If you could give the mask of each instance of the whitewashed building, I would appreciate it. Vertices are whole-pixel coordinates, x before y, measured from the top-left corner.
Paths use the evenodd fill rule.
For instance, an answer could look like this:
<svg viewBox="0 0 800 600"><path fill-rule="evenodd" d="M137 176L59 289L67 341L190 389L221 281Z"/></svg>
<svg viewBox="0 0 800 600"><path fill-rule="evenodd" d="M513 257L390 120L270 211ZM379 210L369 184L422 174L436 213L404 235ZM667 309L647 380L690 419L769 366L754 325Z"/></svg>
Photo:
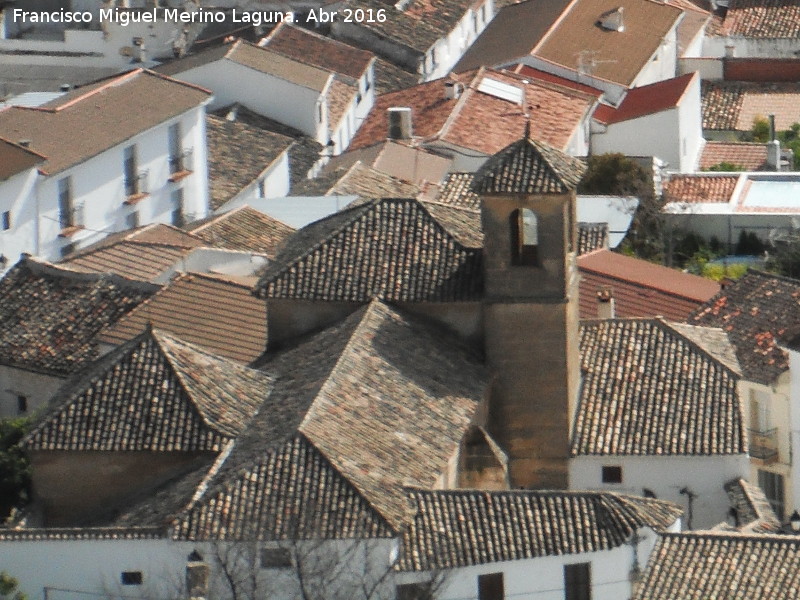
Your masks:
<svg viewBox="0 0 800 600"><path fill-rule="evenodd" d="M5 151L25 158L13 176L0 182L0 214L4 214L3 230L0 234L0 250L13 264L23 251L49 260L58 259L113 232L155 222L172 223L191 215L199 219L208 213L208 194L204 108L209 100L209 91L145 70L139 69L77 89L37 108L10 106L0 111L0 138L5 139Z"/></svg>

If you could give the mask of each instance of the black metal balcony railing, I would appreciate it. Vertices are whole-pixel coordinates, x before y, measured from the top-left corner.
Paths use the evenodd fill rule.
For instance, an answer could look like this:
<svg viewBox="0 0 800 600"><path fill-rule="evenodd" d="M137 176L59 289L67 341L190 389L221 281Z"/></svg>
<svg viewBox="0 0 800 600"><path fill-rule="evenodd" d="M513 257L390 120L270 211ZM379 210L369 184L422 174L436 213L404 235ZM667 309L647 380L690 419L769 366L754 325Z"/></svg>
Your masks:
<svg viewBox="0 0 800 600"><path fill-rule="evenodd" d="M777 427L765 430L749 429L750 443L750 448L749 452L751 457L766 462L764 463L775 462L778 458Z"/></svg>
<svg viewBox="0 0 800 600"><path fill-rule="evenodd" d="M140 194L147 194L148 192L147 184L148 178L148 171L141 171L133 176L125 178L125 192L126 196L132 196Z"/></svg>
<svg viewBox="0 0 800 600"><path fill-rule="evenodd" d="M170 156L169 159L169 166L171 174L179 173L185 171L191 171L193 163L193 148L185 150L179 154Z"/></svg>

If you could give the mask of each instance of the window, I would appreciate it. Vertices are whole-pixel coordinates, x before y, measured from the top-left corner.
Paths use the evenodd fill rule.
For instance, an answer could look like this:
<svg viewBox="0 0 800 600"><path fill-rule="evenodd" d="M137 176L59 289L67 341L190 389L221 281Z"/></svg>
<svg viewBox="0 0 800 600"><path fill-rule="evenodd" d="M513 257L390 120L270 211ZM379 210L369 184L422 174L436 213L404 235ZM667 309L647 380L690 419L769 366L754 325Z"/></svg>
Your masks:
<svg viewBox="0 0 800 600"><path fill-rule="evenodd" d="M71 177L66 177L58 181L59 222L62 229L64 229L75 225L73 200L72 195L72 190Z"/></svg>
<svg viewBox="0 0 800 600"><path fill-rule="evenodd" d="M526 208L516 210L511 214L510 223L512 249L512 265L519 266L536 266L538 263L538 220L534 212Z"/></svg>
<svg viewBox="0 0 800 600"><path fill-rule="evenodd" d="M139 215L138 211L134 211L126 215L126 229L132 229L138 227L140 222L139 219Z"/></svg>
<svg viewBox="0 0 800 600"><path fill-rule="evenodd" d="M182 153L182 135L180 123L175 123L169 126L168 131L169 157L170 173L173 174L184 169Z"/></svg>
<svg viewBox="0 0 800 600"><path fill-rule="evenodd" d="M262 548L261 553L261 568L284 568L292 566L291 553L289 549L285 548Z"/></svg>
<svg viewBox="0 0 800 600"><path fill-rule="evenodd" d="M2 214L2 224L3 230L9 230L11 227L11 215L10 211L4 211Z"/></svg>
<svg viewBox="0 0 800 600"><path fill-rule="evenodd" d="M129 146L124 149L124 183L126 196L132 196L140 193L137 167L137 155L135 146Z"/></svg>
<svg viewBox="0 0 800 600"><path fill-rule="evenodd" d="M430 598L432 594L432 589L430 580L424 582L420 582L405 584L400 584L396 586L396 600L426 600Z"/></svg>
<svg viewBox="0 0 800 600"><path fill-rule="evenodd" d="M783 521L785 514L784 487L784 479L782 475L762 470L758 470L758 482L779 520Z"/></svg>
<svg viewBox="0 0 800 600"><path fill-rule="evenodd" d="M27 413L28 409L28 398L24 395L17 395L17 410L18 414L23 414Z"/></svg>
<svg viewBox="0 0 800 600"><path fill-rule="evenodd" d="M317 112L318 110L317 118L319 123L323 123L323 106L321 102L317 104Z"/></svg>
<svg viewBox="0 0 800 600"><path fill-rule="evenodd" d="M579 564L564 565L564 578L565 600L591 600L591 563L577 563Z"/></svg>
<svg viewBox="0 0 800 600"><path fill-rule="evenodd" d="M258 197L261 198L266 198L266 180L261 178L258 182Z"/></svg>
<svg viewBox="0 0 800 600"><path fill-rule="evenodd" d="M171 206L172 204L171 220L172 226L181 227L185 224L184 201L184 193L182 188L175 190L171 193Z"/></svg>
<svg viewBox="0 0 800 600"><path fill-rule="evenodd" d="M749 401L750 407L750 429L759 432L767 432L770 428L771 422L769 408L769 395L763 391L751 389Z"/></svg>
<svg viewBox="0 0 800 600"><path fill-rule="evenodd" d="M366 91L370 90L372 86L371 77L372 72L371 70L367 72L365 85L365 89Z"/></svg>
<svg viewBox="0 0 800 600"><path fill-rule="evenodd" d="M143 580L143 576L141 571L129 571L121 573L121 585L142 585Z"/></svg>
<svg viewBox="0 0 800 600"><path fill-rule="evenodd" d="M478 577L478 600L504 600L504 585L503 572L480 575Z"/></svg>
<svg viewBox="0 0 800 600"><path fill-rule="evenodd" d="M605 483L617 484L622 483L622 466L602 466L602 482Z"/></svg>

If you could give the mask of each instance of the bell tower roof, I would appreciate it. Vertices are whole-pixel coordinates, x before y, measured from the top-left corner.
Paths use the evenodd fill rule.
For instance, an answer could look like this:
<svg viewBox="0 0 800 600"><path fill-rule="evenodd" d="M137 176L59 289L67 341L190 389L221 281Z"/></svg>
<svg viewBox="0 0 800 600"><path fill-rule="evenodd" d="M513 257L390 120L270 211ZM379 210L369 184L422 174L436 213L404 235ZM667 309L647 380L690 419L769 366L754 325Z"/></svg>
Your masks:
<svg viewBox="0 0 800 600"><path fill-rule="evenodd" d="M511 144L493 156L475 173L473 189L477 194L561 194L569 192L576 188L587 167L583 162L541 142L531 139L527 136Z"/></svg>

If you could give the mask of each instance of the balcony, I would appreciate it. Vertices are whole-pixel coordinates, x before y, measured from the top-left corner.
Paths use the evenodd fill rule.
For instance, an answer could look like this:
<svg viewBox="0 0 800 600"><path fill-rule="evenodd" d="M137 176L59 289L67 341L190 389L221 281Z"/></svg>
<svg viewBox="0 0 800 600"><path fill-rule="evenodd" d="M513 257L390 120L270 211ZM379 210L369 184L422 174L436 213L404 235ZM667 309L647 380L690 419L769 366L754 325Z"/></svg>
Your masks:
<svg viewBox="0 0 800 600"><path fill-rule="evenodd" d="M764 430L748 429L750 440L749 452L751 459L759 461L763 465L774 463L778 460L777 428L773 428Z"/></svg>
<svg viewBox="0 0 800 600"><path fill-rule="evenodd" d="M169 169L171 174L169 178L170 183L179 181L193 172L193 149L190 148L177 155L169 156Z"/></svg>
<svg viewBox="0 0 800 600"><path fill-rule="evenodd" d="M149 195L148 182L148 171L141 171L132 176L126 177L124 183L126 199L124 204L129 205L135 204Z"/></svg>

